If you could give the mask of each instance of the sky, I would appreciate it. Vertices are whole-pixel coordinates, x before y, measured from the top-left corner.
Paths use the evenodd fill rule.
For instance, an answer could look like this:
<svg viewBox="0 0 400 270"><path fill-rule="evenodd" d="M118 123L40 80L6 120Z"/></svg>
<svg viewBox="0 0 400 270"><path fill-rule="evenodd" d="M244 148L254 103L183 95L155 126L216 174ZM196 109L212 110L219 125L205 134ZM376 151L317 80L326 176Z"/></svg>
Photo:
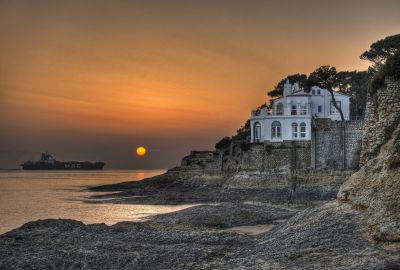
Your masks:
<svg viewBox="0 0 400 270"><path fill-rule="evenodd" d="M50 151L58 160L101 160L107 162L107 169L135 169L168 168L178 165L181 158L192 150L212 150L219 139L232 134L249 118L250 111L268 100L266 94L280 80L290 74L309 73L321 65L335 66L339 70L366 70L369 63L359 59L359 55L377 40L400 32L400 1L343 0L333 1L310 0L190 1L160 0L132 1L40 0L36 1L0 0L0 169L18 168L23 161L39 159L41 151ZM135 147L144 145L148 151L146 157L136 157Z"/></svg>

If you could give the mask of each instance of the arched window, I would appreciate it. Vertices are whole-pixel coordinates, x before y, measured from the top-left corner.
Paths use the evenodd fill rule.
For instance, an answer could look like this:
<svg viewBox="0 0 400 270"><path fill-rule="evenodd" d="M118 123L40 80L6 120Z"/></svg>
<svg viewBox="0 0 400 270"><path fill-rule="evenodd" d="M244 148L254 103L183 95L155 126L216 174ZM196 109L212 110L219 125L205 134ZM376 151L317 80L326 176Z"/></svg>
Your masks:
<svg viewBox="0 0 400 270"><path fill-rule="evenodd" d="M298 137L298 124L296 123L292 123L292 137L293 139L297 139Z"/></svg>
<svg viewBox="0 0 400 270"><path fill-rule="evenodd" d="M277 138L281 138L281 123L278 121L274 121L273 123L272 121L271 128L271 137L272 139Z"/></svg>
<svg viewBox="0 0 400 270"><path fill-rule="evenodd" d="M284 113L283 105L282 103L278 103L276 106L276 115L283 115Z"/></svg>
<svg viewBox="0 0 400 270"><path fill-rule="evenodd" d="M306 123L302 122L300 125L300 136L301 138L305 138L306 136Z"/></svg>
<svg viewBox="0 0 400 270"><path fill-rule="evenodd" d="M254 125L254 131L253 129L254 135L254 139L258 139L257 140L261 138L261 124L258 122L257 121Z"/></svg>

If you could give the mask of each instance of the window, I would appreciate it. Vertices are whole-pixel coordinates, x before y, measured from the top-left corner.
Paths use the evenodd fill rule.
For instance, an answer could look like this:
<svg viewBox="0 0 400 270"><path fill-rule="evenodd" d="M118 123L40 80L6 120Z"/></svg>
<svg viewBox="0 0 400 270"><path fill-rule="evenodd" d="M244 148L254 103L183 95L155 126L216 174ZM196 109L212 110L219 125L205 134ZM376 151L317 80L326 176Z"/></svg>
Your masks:
<svg viewBox="0 0 400 270"><path fill-rule="evenodd" d="M331 101L331 114L338 114L339 112L334 105L333 101ZM340 108L341 108L341 101L336 101L336 105Z"/></svg>
<svg viewBox="0 0 400 270"><path fill-rule="evenodd" d="M276 115L283 115L283 105L282 103L278 103L276 106Z"/></svg>
<svg viewBox="0 0 400 270"><path fill-rule="evenodd" d="M296 123L292 123L292 138L294 139L298 138L298 124Z"/></svg>
<svg viewBox="0 0 400 270"><path fill-rule="evenodd" d="M307 113L307 108L306 104L302 104L300 107L300 114L302 115L306 115Z"/></svg>
<svg viewBox="0 0 400 270"><path fill-rule="evenodd" d="M253 129L254 135L254 139L260 139L261 137L261 124L258 122L257 121L254 125L254 131Z"/></svg>
<svg viewBox="0 0 400 270"><path fill-rule="evenodd" d="M281 138L281 123L277 121L273 121L275 122L272 122L271 127L271 137L272 139L277 138Z"/></svg>
<svg viewBox="0 0 400 270"><path fill-rule="evenodd" d="M291 115L297 115L297 105L292 105L291 108Z"/></svg>
<svg viewBox="0 0 400 270"><path fill-rule="evenodd" d="M321 93L321 91L319 90L317 90L317 94L320 95Z"/></svg>
<svg viewBox="0 0 400 270"><path fill-rule="evenodd" d="M300 125L300 136L301 138L305 138L306 136L306 125L303 121Z"/></svg>
<svg viewBox="0 0 400 270"><path fill-rule="evenodd" d="M322 111L322 106L320 105L318 105L318 113L321 113Z"/></svg>
<svg viewBox="0 0 400 270"><path fill-rule="evenodd" d="M315 90L312 90L312 95L315 95Z"/></svg>

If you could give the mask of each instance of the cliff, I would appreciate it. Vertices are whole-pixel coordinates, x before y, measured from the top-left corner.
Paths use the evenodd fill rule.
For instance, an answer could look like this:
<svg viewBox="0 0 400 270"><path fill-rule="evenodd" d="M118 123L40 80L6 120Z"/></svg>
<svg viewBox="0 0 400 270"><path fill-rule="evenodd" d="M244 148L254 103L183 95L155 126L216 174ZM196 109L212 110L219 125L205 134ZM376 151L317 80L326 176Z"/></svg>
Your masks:
<svg viewBox="0 0 400 270"><path fill-rule="evenodd" d="M400 81L396 81L392 79L386 79L387 87L380 89L369 97L367 105L367 119L363 141L363 147L361 161L364 165L361 169L350 177L350 179L343 184L337 197L341 202L349 204L356 208L361 209L367 213L367 219L371 234L376 240L395 241L400 241L400 130Z"/></svg>

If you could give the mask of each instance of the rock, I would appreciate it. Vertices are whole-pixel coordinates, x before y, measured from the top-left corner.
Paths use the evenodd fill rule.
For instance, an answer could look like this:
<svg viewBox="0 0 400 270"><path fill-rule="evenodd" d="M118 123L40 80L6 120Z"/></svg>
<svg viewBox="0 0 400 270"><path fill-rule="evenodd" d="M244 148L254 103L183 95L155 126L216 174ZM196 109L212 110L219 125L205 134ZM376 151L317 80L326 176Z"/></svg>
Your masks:
<svg viewBox="0 0 400 270"><path fill-rule="evenodd" d="M154 218L153 222L163 224L180 224L194 226L213 228L227 228L236 226L266 224L270 224L277 220L286 219L294 215L297 211L290 209L282 208L266 205L260 205L224 203L217 205L204 205L188 208L177 212L173 214L165 214L159 215Z"/></svg>
<svg viewBox="0 0 400 270"><path fill-rule="evenodd" d="M352 175L348 181L343 184L338 195L338 199L342 202L351 204L356 208L365 210L368 215L368 224L371 234L376 240L391 241L400 241L400 146L400 125L393 133L390 140L380 148L380 152L378 156L369 160L358 172Z"/></svg>
<svg viewBox="0 0 400 270"><path fill-rule="evenodd" d="M348 206L331 203L320 207L301 211L284 222L277 223L270 231L256 236L241 235L236 233L219 230L219 224L209 223L210 219L202 219L208 215L212 216L223 215L229 208L226 220L222 219L226 225L247 224L262 222L274 222L275 218L285 217L293 211L276 207L240 205L224 205L220 207L198 206L190 209L157 217L152 221L142 223L122 222L109 227L103 224L84 225L80 222L68 220L49 220L33 222L0 236L0 269L39 269L52 268L63 269L67 268L114 269L290 269L398 269L400 265L400 247L387 248L383 244L370 242L364 236L367 229L359 211ZM233 214L245 211L250 218L246 222L242 216ZM260 220L256 218L261 212L263 216Z"/></svg>
<svg viewBox="0 0 400 270"><path fill-rule="evenodd" d="M386 88L379 89L373 95L368 97L366 119L361 162L364 166L359 171L352 175L348 181L343 184L337 197L341 202L351 204L354 208L363 209L366 213L371 236L376 240L383 241L400 241L400 130L400 106L394 106L400 104L400 81L392 78L386 78Z"/></svg>
<svg viewBox="0 0 400 270"><path fill-rule="evenodd" d="M227 269L386 269L399 269L397 268L385 268L390 265L400 267L400 251L399 247L390 251L385 249L384 245L371 243L364 236L367 228L360 212L346 205L338 205L335 201L319 207L302 211L284 223L261 235L256 238L256 244L245 250L239 250L226 258L227 263L223 266Z"/></svg>

